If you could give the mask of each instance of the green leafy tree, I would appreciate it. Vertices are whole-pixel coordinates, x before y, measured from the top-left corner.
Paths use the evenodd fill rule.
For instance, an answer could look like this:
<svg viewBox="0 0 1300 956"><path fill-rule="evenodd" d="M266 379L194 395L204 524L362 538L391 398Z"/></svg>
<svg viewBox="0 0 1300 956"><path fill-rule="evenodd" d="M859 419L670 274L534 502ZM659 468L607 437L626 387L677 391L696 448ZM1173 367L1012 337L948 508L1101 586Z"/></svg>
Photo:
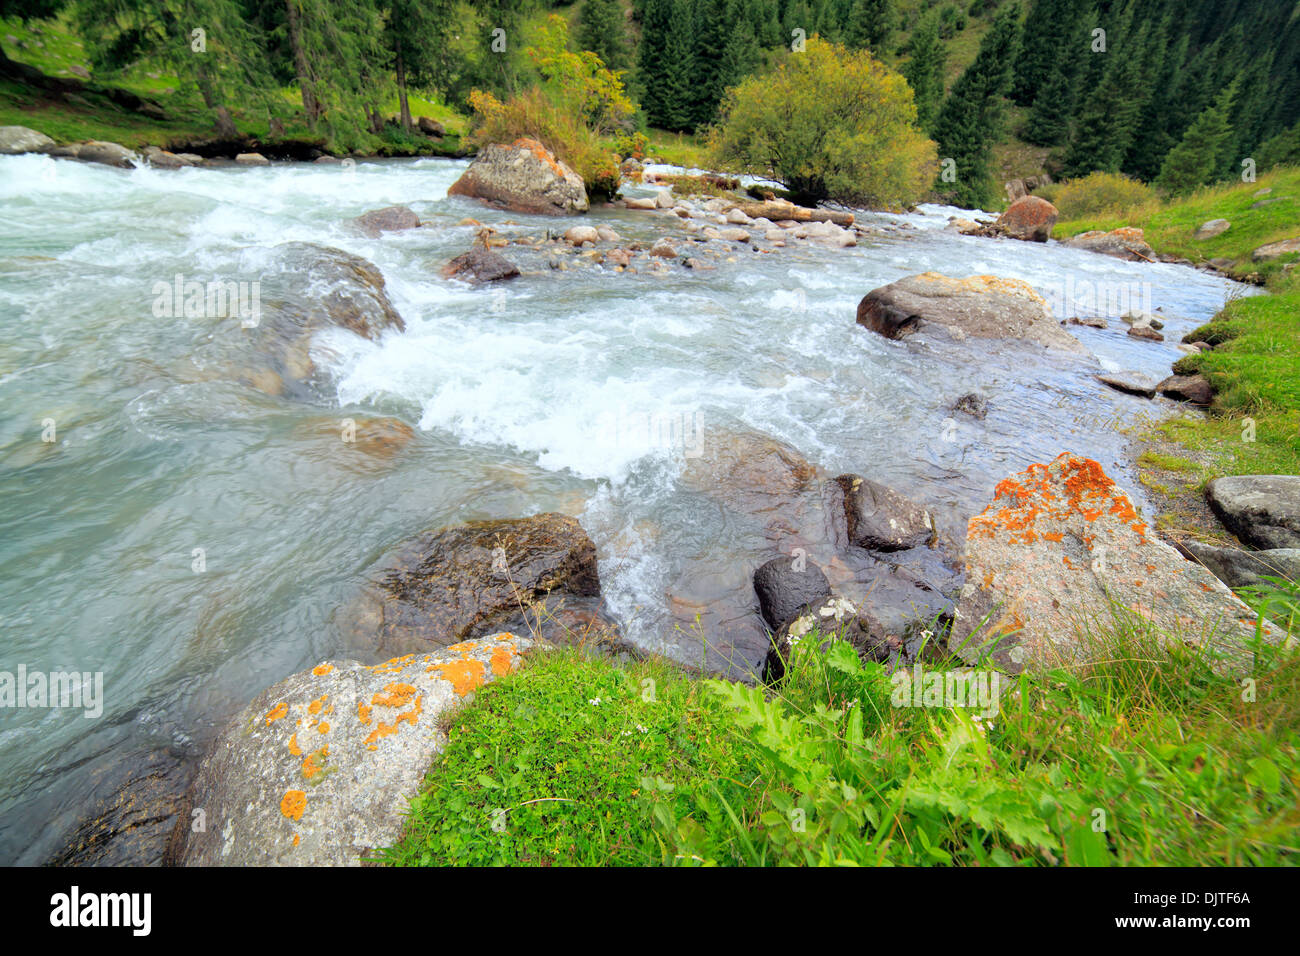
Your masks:
<svg viewBox="0 0 1300 956"><path fill-rule="evenodd" d="M935 189L950 202L970 207L989 204L995 197L991 169L991 148L1001 135L1004 118L1004 97L1011 81L1019 31L1017 6L1011 5L1001 11L984 37L974 61L955 83L935 122L935 135L941 159L953 161L935 184Z"/></svg>
<svg viewBox="0 0 1300 956"><path fill-rule="evenodd" d="M802 53L786 53L772 70L749 78L728 92L709 141L712 158L722 168L775 178L807 201L831 200L874 207L901 207L918 200L935 171L934 145L916 129L916 111L910 87L901 76L879 63L868 51L856 51L812 37Z"/></svg>

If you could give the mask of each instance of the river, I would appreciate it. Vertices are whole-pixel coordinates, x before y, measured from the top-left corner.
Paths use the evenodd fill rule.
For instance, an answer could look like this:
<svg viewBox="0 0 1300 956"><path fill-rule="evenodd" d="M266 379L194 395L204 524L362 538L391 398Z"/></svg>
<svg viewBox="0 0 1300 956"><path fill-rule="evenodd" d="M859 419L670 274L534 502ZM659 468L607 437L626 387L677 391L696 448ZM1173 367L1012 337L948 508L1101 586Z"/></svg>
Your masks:
<svg viewBox="0 0 1300 956"><path fill-rule="evenodd" d="M224 719L267 685L341 651L332 616L378 557L414 533L464 520L559 510L577 516L597 545L606 603L633 643L688 659L698 656L669 596L748 592L748 576L773 541L680 479L700 434L759 433L786 442L830 475L857 471L926 502L955 536L1002 477L1067 450L1098 458L1127 489L1138 492L1119 427L1168 409L1099 386L1093 363L1041 358L986 343L956 351L885 340L854 324L857 301L870 289L922 270L1021 278L1057 302L1061 316L1089 312L1088 289L1144 295L1166 315L1166 343L1135 342L1115 318L1108 329L1071 328L1105 367L1166 375L1180 335L1212 315L1240 286L1179 265L1132 264L1060 246L965 238L942 229L953 210L929 206L907 215L860 215L883 232L844 250L813 243L760 253L738 245L714 256L711 270L621 274L596 266L546 269L521 248L524 277L479 288L440 277L440 266L472 243L471 216L507 234L543 236L557 221L497 212L445 193L467 164L451 160L364 161L354 165L122 170L31 156L0 157L0 672L102 672L103 715L35 708L0 710L0 863L42 863L86 811L92 785L105 768L154 748L197 757ZM160 282L262 279L270 249L292 240L336 246L375 262L407 327L371 342L338 330L318 335L313 356L331 384L308 400L271 396L220 374L228 325L157 308ZM395 454L341 455L339 420L389 415L414 427L416 436ZM626 210L596 210L587 219L640 242L684 234L675 216ZM364 239L346 221L367 210L401 202L418 212L426 227ZM951 412L954 399L973 390L989 397L985 420Z"/></svg>

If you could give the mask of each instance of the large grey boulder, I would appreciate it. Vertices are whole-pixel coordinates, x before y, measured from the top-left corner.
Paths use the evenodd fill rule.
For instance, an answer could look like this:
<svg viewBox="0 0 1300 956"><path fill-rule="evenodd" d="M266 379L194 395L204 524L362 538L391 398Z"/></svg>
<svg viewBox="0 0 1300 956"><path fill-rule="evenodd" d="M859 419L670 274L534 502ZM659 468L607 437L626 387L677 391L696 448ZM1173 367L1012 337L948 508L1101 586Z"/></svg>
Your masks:
<svg viewBox="0 0 1300 956"><path fill-rule="evenodd" d="M447 194L471 197L514 212L559 215L587 212L590 205L582 178L555 157L545 146L533 139L521 138L510 144L490 144L481 150L461 177L450 188Z"/></svg>
<svg viewBox="0 0 1300 956"><path fill-rule="evenodd" d="M353 661L328 661L285 679L262 693L227 725L201 767L189 795L188 807L169 852L169 862L190 866L353 866L361 864L371 850L392 845L399 837L410 799L417 795L435 757L446 747L445 720L483 684L514 670L532 640L500 632L425 654L412 654L369 666ZM195 811L199 811L203 829L194 827Z"/></svg>
<svg viewBox="0 0 1300 956"><path fill-rule="evenodd" d="M1222 476L1210 482L1206 490L1207 501L1216 515L1228 530L1249 546L1263 549L1286 548L1300 548L1300 477L1285 475Z"/></svg>
<svg viewBox="0 0 1300 956"><path fill-rule="evenodd" d="M51 138L39 132L23 126L0 126L0 155L12 155L35 152L40 153L46 152L57 144Z"/></svg>
<svg viewBox="0 0 1300 956"><path fill-rule="evenodd" d="M1257 248L1252 254L1253 261L1260 262L1269 260L1293 253L1300 252L1300 236L1267 244Z"/></svg>
<svg viewBox="0 0 1300 956"><path fill-rule="evenodd" d="M1068 665L1109 649L1089 642L1089 636L1110 632L1116 612L1152 623L1162 640L1206 649L1217 669L1239 672L1250 666L1246 644L1254 638L1256 615L1217 578L1157 538L1128 498L1093 460L1066 453L1048 465L1036 464L998 484L993 502L969 523L966 547L966 582L960 593L949 648L971 663L986 658L993 666L1011 673ZM1276 642L1284 636L1266 625L1265 638Z"/></svg>
<svg viewBox="0 0 1300 956"><path fill-rule="evenodd" d="M959 279L932 272L907 277L869 292L860 302L857 311L857 323L888 338L899 339L921 330L934 329L945 331L954 339L974 338L1018 340L1068 352L1085 353L1085 348L1056 322L1046 301L1026 283L1018 280L982 275Z"/></svg>
<svg viewBox="0 0 1300 956"><path fill-rule="evenodd" d="M400 231L421 227L421 222L418 215L408 207L403 205L396 205L368 211L355 218L352 222L357 229L370 238L378 238L383 232Z"/></svg>
<svg viewBox="0 0 1300 956"><path fill-rule="evenodd" d="M55 148L49 151L51 155L64 158L69 158L127 169L134 168L141 159L136 153L117 143L91 140L86 142Z"/></svg>

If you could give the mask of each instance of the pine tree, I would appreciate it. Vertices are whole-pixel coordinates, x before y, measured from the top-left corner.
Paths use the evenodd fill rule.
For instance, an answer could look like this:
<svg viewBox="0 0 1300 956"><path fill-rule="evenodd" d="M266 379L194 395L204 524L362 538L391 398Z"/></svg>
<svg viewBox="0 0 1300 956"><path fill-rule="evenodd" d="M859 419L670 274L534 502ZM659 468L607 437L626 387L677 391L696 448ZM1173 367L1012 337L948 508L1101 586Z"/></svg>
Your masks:
<svg viewBox="0 0 1300 956"><path fill-rule="evenodd" d="M728 0L691 0L694 34L692 57L694 66L692 78L694 91L690 112L692 125L697 128L712 123L728 79L724 72L724 60L731 21L728 16Z"/></svg>
<svg viewBox="0 0 1300 956"><path fill-rule="evenodd" d="M848 23L845 30L848 45L855 48L869 48L879 54L885 51L892 30L894 14L892 0L855 0L850 8Z"/></svg>
<svg viewBox="0 0 1300 956"><path fill-rule="evenodd" d="M910 58L900 70L913 89L917 112L918 126L927 133L931 131L939 113L944 93L944 68L946 60L946 49L939 37L937 17L931 14L922 21L910 40L909 48Z"/></svg>
<svg viewBox="0 0 1300 956"><path fill-rule="evenodd" d="M690 0L673 0L664 59L658 68L665 74L664 89L665 94L662 127L671 131L691 131L695 125L695 105L696 93L694 87L695 65L694 57L695 47L694 38L695 20Z"/></svg>
<svg viewBox="0 0 1300 956"><path fill-rule="evenodd" d="M1229 119L1232 103L1237 91L1237 84L1233 83L1223 90L1212 105L1204 111L1191 125L1181 141L1166 157L1155 185L1162 190L1173 195L1183 195L1213 181L1223 161L1224 151L1232 136L1232 127Z"/></svg>
<svg viewBox="0 0 1300 956"><path fill-rule="evenodd" d="M638 52L638 75L641 92L641 105L651 125L663 127L667 98L665 73L660 69L665 59L669 36L674 0L645 0L642 22L642 34Z"/></svg>
<svg viewBox="0 0 1300 956"><path fill-rule="evenodd" d="M942 107L935 124L935 135L941 159L955 162L955 182L945 182L942 170L935 188L951 202L971 207L989 203L994 197L991 175L991 146L1000 138L1003 114L1003 98L1010 84L1019 31L1019 7L1013 4L1003 9L982 41L975 60L958 79Z"/></svg>
<svg viewBox="0 0 1300 956"><path fill-rule="evenodd" d="M629 47L622 7L618 0L584 0L579 14L576 38L580 48L597 53L610 71L624 70L629 67Z"/></svg>

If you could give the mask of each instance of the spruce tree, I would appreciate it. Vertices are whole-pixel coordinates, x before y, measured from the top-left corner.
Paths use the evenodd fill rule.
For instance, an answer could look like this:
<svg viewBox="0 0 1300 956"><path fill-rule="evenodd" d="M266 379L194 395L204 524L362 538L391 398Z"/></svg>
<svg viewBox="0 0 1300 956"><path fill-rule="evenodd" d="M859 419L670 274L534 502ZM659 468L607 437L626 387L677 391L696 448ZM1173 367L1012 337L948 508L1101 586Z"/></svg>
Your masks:
<svg viewBox="0 0 1300 956"><path fill-rule="evenodd" d="M659 69L664 75L664 97L662 119L662 127L671 131L686 131L695 128L695 44L694 39L695 21L691 0L673 0L663 61L659 65Z"/></svg>
<svg viewBox="0 0 1300 956"><path fill-rule="evenodd" d="M914 91L918 125L924 131L930 133L938 116L944 93L944 70L946 59L946 50L939 36L937 18L933 13L923 19L911 39L909 46L909 60L903 65L901 72Z"/></svg>
<svg viewBox="0 0 1300 956"><path fill-rule="evenodd" d="M1180 143L1166 156L1155 186L1172 195L1184 195L1212 182L1221 166L1225 149L1233 135L1229 117L1237 86L1233 83L1220 93L1213 104L1204 111L1191 125Z"/></svg>
<svg viewBox="0 0 1300 956"><path fill-rule="evenodd" d="M869 48L879 55L885 51L892 30L894 14L892 0L855 0L849 10L849 17L845 32L848 45L857 48Z"/></svg>
<svg viewBox="0 0 1300 956"><path fill-rule="evenodd" d="M958 79L942 107L935 124L935 138L938 143L941 162L951 159L955 164L955 182L945 182L943 168L934 188L950 202L970 207L988 204L995 196L991 174L991 146L1000 138L1003 116L1003 99L1011 81L1019 31L1019 7L1013 4L1000 11L981 44L975 60Z"/></svg>
<svg viewBox="0 0 1300 956"><path fill-rule="evenodd" d="M690 0L694 22L693 65L693 95L690 112L692 125L697 128L712 123L728 79L725 74L724 60L731 22L728 16L729 0Z"/></svg>
<svg viewBox="0 0 1300 956"><path fill-rule="evenodd" d="M666 85L666 75L661 68L665 59L668 43L674 0L645 0L641 39L638 52L638 67L639 85L642 91L641 105L651 125L663 128L667 100Z"/></svg>
<svg viewBox="0 0 1300 956"><path fill-rule="evenodd" d="M597 53L610 71L624 70L629 67L629 47L622 7L618 0L583 0L579 14L576 38L580 48Z"/></svg>

